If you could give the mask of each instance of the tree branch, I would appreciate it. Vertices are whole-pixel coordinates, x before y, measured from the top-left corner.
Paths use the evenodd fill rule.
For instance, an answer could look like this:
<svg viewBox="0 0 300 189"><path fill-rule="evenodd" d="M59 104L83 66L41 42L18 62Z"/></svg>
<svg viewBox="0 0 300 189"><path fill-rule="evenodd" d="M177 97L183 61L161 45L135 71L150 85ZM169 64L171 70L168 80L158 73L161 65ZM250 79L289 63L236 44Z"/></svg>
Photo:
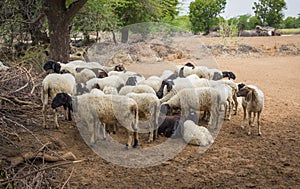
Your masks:
<svg viewBox="0 0 300 189"><path fill-rule="evenodd" d="M69 19L72 19L77 12L82 8L87 1L88 0L78 0L74 2L69 6L68 10L67 8L67 12L66 14Z"/></svg>

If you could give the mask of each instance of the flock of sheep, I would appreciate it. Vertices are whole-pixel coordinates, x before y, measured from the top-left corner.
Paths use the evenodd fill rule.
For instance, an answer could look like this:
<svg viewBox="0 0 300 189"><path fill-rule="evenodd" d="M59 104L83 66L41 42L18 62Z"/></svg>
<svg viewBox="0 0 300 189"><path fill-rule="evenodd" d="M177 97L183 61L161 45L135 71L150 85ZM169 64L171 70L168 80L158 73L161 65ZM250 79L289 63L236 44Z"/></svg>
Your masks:
<svg viewBox="0 0 300 189"><path fill-rule="evenodd" d="M180 66L176 66L176 70L166 70L159 76L154 75L147 78L137 73L126 70L123 64L111 67L103 66L96 62L72 61L66 64L49 60L44 66L44 70L49 74L42 81L43 125L47 129L46 109L48 98L52 99L51 106L54 111L54 122L57 129L59 125L57 115L57 107L64 106L66 117L71 122L71 112L86 127L90 135L90 146L98 140L98 131L102 130L103 138L106 139L106 130L108 125L113 126L115 133L118 126L126 127L128 140L126 147L137 147L139 143L140 123L146 123L149 134L148 142L155 140L159 134L168 137L182 137L187 143L196 145L205 146L213 142L212 130L218 128L221 112L225 112L223 119L230 120L232 112L237 115L238 103L238 97L242 98L242 105L244 112L244 122L248 113L249 127L248 135L250 135L254 120L257 114L258 134L261 135L260 126L260 116L264 106L264 96L261 90L252 85L238 84L233 81L236 77L233 72L223 72L217 69L210 69L204 66L196 66L190 63ZM199 126L199 119L207 120L209 127Z"/></svg>

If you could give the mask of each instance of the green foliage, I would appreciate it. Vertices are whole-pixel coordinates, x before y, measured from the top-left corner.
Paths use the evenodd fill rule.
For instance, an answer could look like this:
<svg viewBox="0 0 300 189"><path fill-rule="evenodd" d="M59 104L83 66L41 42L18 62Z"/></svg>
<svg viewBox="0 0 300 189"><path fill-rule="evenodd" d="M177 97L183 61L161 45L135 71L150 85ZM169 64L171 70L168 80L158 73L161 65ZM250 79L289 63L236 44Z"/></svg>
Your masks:
<svg viewBox="0 0 300 189"><path fill-rule="evenodd" d="M118 17L121 22L121 26L122 26L143 22L157 22L161 21L165 22L169 22L175 18L175 17L178 13L176 9L177 3L178 5L178 0L138 0L134 1L130 0L112 0L109 2L111 2L113 9L114 14Z"/></svg>
<svg viewBox="0 0 300 189"><path fill-rule="evenodd" d="M279 27L280 22L283 20L284 15L282 12L283 9L287 9L285 0L259 0L258 2L254 2L254 6L251 8L254 10L255 16L256 16L261 20L261 24L262 26L266 26Z"/></svg>
<svg viewBox="0 0 300 189"><path fill-rule="evenodd" d="M237 27L239 31L243 30L247 30L256 29L254 28L258 25L260 25L260 21L257 16L252 16L249 14L245 14L240 16L228 19L228 23L230 24L232 23L237 24Z"/></svg>
<svg viewBox="0 0 300 189"><path fill-rule="evenodd" d="M175 19L170 23L173 25L182 29L186 31L190 31L191 30L191 26L192 26L188 16L186 15L181 16L175 17Z"/></svg>
<svg viewBox="0 0 300 189"><path fill-rule="evenodd" d="M143 22L163 22L170 23L175 17L178 13L176 9L177 3L178 5L178 0L139 0L135 1L129 0L89 0L73 20L73 27L72 32L75 36L78 32L82 32L87 35L89 32L94 31L113 30L117 28L132 24Z"/></svg>
<svg viewBox="0 0 300 189"><path fill-rule="evenodd" d="M115 29L118 23L118 19L116 15L113 14L111 5L108 0L89 0L74 18L73 17L72 24L72 34L75 35L79 32L81 32L86 35L90 32L95 31L111 30Z"/></svg>
<svg viewBox="0 0 300 189"><path fill-rule="evenodd" d="M223 44L226 45L229 43L234 42L232 43L237 43L237 39L236 38L238 35L239 30L238 29L239 22L236 20L232 19L227 21L221 21L219 24L219 28L220 28L219 32L222 38Z"/></svg>
<svg viewBox="0 0 300 189"><path fill-rule="evenodd" d="M0 37L3 41L4 45L11 47L13 46L13 41L18 40L16 41L30 40L29 35L34 29L39 29L41 30L46 29L37 25L33 25L32 22L34 20L39 16L41 8L41 4L40 0L29 0L25 1L15 0L11 0L9 1L0 1L1 12L0 13Z"/></svg>
<svg viewBox="0 0 300 189"><path fill-rule="evenodd" d="M258 24L259 26L261 22L260 21L259 17L255 16L252 16L249 20L249 24L248 22L249 26L249 29L254 29Z"/></svg>
<svg viewBox="0 0 300 189"><path fill-rule="evenodd" d="M293 17L287 17L286 19L282 21L280 28L300 28L300 17L297 18Z"/></svg>
<svg viewBox="0 0 300 189"><path fill-rule="evenodd" d="M218 15L224 11L226 3L226 0L208 0L210 1L204 0L197 0L195 1L190 3L189 10L190 8L190 12L189 16L192 26L191 30L195 33L200 32L204 32L207 34L209 33L210 27L217 23L218 19L217 18Z"/></svg>

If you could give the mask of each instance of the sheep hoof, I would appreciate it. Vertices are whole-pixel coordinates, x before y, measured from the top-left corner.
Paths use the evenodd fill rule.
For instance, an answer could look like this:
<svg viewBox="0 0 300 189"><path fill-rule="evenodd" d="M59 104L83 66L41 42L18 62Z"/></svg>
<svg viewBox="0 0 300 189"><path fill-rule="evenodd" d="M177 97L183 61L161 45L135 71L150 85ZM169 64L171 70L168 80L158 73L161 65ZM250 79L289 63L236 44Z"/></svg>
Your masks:
<svg viewBox="0 0 300 189"><path fill-rule="evenodd" d="M137 148L138 146L138 140L134 139L134 141L133 148Z"/></svg>
<svg viewBox="0 0 300 189"><path fill-rule="evenodd" d="M262 136L262 133L260 132L259 131L258 136Z"/></svg>
<svg viewBox="0 0 300 189"><path fill-rule="evenodd" d="M125 149L128 150L129 150L129 148L128 144L126 144Z"/></svg>

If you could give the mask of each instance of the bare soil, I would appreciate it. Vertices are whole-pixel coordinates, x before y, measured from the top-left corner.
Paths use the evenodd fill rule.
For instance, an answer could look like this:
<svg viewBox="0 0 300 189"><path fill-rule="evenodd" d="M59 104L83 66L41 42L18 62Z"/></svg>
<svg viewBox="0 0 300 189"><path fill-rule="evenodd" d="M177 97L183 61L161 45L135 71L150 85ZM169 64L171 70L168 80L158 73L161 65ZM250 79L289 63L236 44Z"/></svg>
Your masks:
<svg viewBox="0 0 300 189"><path fill-rule="evenodd" d="M57 130L53 128L47 129L42 128L41 107L24 106L24 107L4 105L0 106L1 126L0 138L1 142L0 152L1 164L1 182L6 182L5 177L19 177L10 174L11 160L27 152L38 152L41 147L48 142L48 147L60 154L71 152L76 156L75 160L86 160L82 162L59 166L53 169L46 170L48 178L46 183L40 185L41 187L46 186L62 187L63 183L67 183L64 187L75 188L300 188L300 135L299 131L300 115L300 55L282 54L278 53L279 46L291 44L300 50L300 36L281 36L279 37L258 37L240 38L238 42L258 48L263 52L258 56L238 56L234 55L220 56L215 56L218 65L221 70L233 71L237 77L236 82L242 82L258 86L265 93L265 107L262 117L262 136L257 136L257 127L253 127L251 136L247 136L247 131L242 129L240 125L242 118L242 111L238 110L238 115L233 116L231 121L225 121L215 141L205 153L198 153L198 147L189 145L174 158L160 165L141 169L120 167L109 162L96 155L84 142L76 128L74 122L70 123L59 118L62 127ZM128 68L146 75L159 74L165 69L169 69L170 65L156 64L146 68L138 65ZM32 168L42 164L44 168L54 163L41 160L27 160ZM200 38L202 42L209 45L221 44L220 38ZM146 146L146 137L142 135L141 142ZM155 145L164 140L162 137L151 145ZM16 172L24 164L20 164L14 168ZM31 134L22 127L23 125L32 132ZM11 133L3 132L7 127ZM20 171L24 171L31 172L29 168Z"/></svg>

